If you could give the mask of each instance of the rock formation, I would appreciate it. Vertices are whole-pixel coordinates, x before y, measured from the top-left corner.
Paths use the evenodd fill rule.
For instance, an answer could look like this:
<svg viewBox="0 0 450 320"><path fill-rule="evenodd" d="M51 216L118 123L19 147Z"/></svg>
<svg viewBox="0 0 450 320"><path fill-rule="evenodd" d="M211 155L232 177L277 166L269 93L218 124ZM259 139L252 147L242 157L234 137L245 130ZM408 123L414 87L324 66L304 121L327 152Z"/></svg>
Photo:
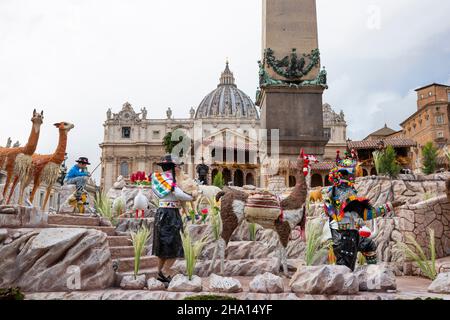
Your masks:
<svg viewBox="0 0 450 320"><path fill-rule="evenodd" d="M113 286L114 278L114 272L112 267L111 256L105 234L96 230L72 228L49 228L45 229L27 229L11 242L0 246L0 261L2 261L2 277L0 277L0 287L19 286L23 291L38 292L105 289Z"/></svg>

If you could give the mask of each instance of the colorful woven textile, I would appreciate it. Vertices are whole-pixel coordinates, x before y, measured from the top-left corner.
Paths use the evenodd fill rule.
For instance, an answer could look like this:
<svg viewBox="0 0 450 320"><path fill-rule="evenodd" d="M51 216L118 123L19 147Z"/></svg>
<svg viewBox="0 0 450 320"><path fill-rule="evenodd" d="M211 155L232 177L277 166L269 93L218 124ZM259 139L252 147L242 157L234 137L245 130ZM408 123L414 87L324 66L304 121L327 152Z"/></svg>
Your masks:
<svg viewBox="0 0 450 320"><path fill-rule="evenodd" d="M172 190L172 186L174 185L173 180L171 175L172 174L155 172L156 173L153 173L151 177L152 185L152 190L158 198L163 198L167 196Z"/></svg>

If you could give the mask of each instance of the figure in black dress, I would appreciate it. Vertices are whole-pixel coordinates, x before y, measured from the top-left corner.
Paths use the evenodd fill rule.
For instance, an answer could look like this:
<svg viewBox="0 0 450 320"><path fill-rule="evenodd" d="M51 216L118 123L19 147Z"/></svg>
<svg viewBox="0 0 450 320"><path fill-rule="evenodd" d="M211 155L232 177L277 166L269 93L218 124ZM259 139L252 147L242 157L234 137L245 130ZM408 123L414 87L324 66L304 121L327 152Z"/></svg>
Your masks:
<svg viewBox="0 0 450 320"><path fill-rule="evenodd" d="M177 258L183 258L184 254L180 232L183 232L183 224L180 212L181 205L179 201L192 201L193 197L184 192L177 186L175 177L177 172L183 164L170 155L166 155L158 165L161 166L163 172L156 172L152 174L152 191L159 199L159 206L155 216L153 246L153 255L157 256L159 260L158 267L158 280L167 284L171 281L173 274L171 268L174 264Z"/></svg>

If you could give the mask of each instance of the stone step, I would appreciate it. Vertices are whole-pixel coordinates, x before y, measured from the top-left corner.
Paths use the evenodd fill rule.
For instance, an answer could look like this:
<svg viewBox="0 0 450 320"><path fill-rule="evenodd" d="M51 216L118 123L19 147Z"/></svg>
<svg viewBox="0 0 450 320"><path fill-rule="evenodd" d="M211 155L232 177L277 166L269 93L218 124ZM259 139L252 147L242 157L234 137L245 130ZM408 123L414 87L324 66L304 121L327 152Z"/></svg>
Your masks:
<svg viewBox="0 0 450 320"><path fill-rule="evenodd" d="M134 257L129 257L131 258L119 258L119 267L118 272L132 272L134 269ZM140 265L140 269L148 269L152 268L157 267L158 263L158 261L157 257L153 256L144 256L142 257L141 258Z"/></svg>
<svg viewBox="0 0 450 320"><path fill-rule="evenodd" d="M131 239L129 236L108 236L108 238L107 239L110 247L114 247L129 246L132 244Z"/></svg>
<svg viewBox="0 0 450 320"><path fill-rule="evenodd" d="M230 277L231 276L254 276L268 272L278 274L279 272L277 261L274 257L273 259L254 259L232 260L225 259L224 264L224 276ZM207 277L210 275L209 268L212 263L211 259L210 260L198 261L195 268L194 274L195 274L201 277ZM186 261L181 259L176 261L176 262L172 269L179 273L185 273L186 267ZM213 269L213 273L220 273L220 261L218 258Z"/></svg>
<svg viewBox="0 0 450 320"><path fill-rule="evenodd" d="M88 226L99 226L100 222L99 218L90 217L86 217L79 215L68 215L56 214L54 215L49 215L48 218L48 222L49 224L58 225L67 225Z"/></svg>
<svg viewBox="0 0 450 320"><path fill-rule="evenodd" d="M151 278L157 278L158 272L157 266L153 268L141 269L139 271L139 275L141 275L145 274L147 280ZM117 272L116 274L116 278L115 283L116 281L116 286L119 287L121 281L124 276L130 276L134 275L134 271L127 271L125 272Z"/></svg>
<svg viewBox="0 0 450 320"><path fill-rule="evenodd" d="M259 241L230 241L227 246L225 256L227 260L234 260L257 259L264 259L278 254L277 250L273 250L267 243ZM199 260L208 260L212 259L216 247L216 243L211 243L206 245L199 256Z"/></svg>
<svg viewBox="0 0 450 320"><path fill-rule="evenodd" d="M110 250L112 258L114 259L121 258L134 257L134 247L132 246L110 246Z"/></svg>
<svg viewBox="0 0 450 320"><path fill-rule="evenodd" d="M105 233L109 236L111 236L115 235L115 227L97 226L90 226L70 225L63 225L51 224L47 226L53 228L78 228L93 229L101 231Z"/></svg>

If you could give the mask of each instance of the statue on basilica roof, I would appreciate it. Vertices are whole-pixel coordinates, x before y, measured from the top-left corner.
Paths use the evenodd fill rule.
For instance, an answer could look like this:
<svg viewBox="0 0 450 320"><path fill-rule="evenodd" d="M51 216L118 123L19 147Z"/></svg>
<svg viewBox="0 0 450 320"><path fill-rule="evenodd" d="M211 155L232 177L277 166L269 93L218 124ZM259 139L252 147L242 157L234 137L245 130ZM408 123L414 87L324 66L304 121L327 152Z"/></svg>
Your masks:
<svg viewBox="0 0 450 320"><path fill-rule="evenodd" d="M142 120L146 120L147 118L147 110L145 107L141 109L142 116Z"/></svg>

